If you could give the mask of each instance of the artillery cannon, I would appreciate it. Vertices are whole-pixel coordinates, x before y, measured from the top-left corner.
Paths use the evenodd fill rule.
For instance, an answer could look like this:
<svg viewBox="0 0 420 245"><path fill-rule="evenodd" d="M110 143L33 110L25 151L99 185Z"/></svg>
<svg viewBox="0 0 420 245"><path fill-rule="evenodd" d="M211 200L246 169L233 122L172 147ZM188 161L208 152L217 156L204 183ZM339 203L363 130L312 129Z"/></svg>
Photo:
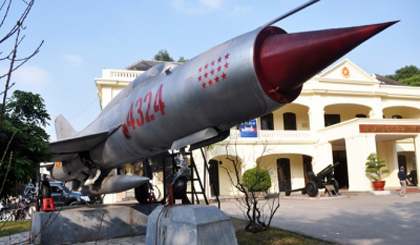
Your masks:
<svg viewBox="0 0 420 245"><path fill-rule="evenodd" d="M329 165L322 170L316 175L315 175L313 171L308 171L308 176L309 180L304 188L295 189L286 191L286 196L289 196L293 192L301 191L303 194L307 194L311 197L315 197L318 193L318 189L325 188L326 192L328 192L331 196L338 195L339 189L339 185L338 181L334 177L334 168L338 166L341 163L337 162Z"/></svg>

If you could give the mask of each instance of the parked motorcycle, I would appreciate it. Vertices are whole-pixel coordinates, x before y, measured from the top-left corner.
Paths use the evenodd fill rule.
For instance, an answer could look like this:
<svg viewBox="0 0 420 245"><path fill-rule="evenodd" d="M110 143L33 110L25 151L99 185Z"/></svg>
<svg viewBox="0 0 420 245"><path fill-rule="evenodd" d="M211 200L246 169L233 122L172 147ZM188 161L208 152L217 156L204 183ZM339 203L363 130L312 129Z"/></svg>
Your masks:
<svg viewBox="0 0 420 245"><path fill-rule="evenodd" d="M28 198L21 196L19 196L15 211L15 219L18 220L25 220L27 216L29 213L29 209L31 202L32 201Z"/></svg>
<svg viewBox="0 0 420 245"><path fill-rule="evenodd" d="M3 198L3 199L0 200L0 221L11 221L15 220L15 216L13 212L13 210L9 201Z"/></svg>

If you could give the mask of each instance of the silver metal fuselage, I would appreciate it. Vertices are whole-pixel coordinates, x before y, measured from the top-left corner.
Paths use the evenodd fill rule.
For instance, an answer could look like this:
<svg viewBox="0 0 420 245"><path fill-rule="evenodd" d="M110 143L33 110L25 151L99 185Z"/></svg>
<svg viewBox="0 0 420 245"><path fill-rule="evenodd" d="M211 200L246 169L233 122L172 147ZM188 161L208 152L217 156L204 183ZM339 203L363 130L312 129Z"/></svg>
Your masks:
<svg viewBox="0 0 420 245"><path fill-rule="evenodd" d="M254 66L254 42L261 29L257 29L221 44L177 67L168 63L162 63L154 67L136 79L113 99L96 120L78 135L87 135L117 127L123 125L102 143L89 150L91 159L99 165L101 169L114 168L126 163L135 162L152 156L168 150L174 141L209 127L221 131L229 130L233 125L258 117L274 110L284 105L269 98L263 90L257 78ZM161 105L160 101L164 103L164 109L155 110L156 105ZM124 135L124 128L126 124L130 138ZM142 115L144 122L140 127ZM140 103L142 106L139 113ZM169 72L164 72L169 68Z"/></svg>

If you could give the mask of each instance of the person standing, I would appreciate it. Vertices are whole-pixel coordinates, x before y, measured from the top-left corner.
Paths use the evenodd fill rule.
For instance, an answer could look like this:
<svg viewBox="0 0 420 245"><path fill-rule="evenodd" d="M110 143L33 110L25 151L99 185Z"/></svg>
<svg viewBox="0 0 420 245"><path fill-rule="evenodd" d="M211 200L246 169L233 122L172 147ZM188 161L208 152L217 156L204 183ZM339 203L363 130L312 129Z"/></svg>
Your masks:
<svg viewBox="0 0 420 245"><path fill-rule="evenodd" d="M404 166L402 166L401 165L400 170L398 173L398 177L400 181L401 186L401 190L400 195L402 197L407 197L406 193L406 189L407 183L410 183L406 176L405 169L404 171Z"/></svg>

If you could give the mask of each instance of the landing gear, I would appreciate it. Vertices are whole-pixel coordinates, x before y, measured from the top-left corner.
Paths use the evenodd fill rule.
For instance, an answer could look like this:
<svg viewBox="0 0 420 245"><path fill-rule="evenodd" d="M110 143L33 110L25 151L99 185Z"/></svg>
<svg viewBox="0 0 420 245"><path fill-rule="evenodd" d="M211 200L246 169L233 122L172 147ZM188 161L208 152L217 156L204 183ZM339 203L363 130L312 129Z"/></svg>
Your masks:
<svg viewBox="0 0 420 245"><path fill-rule="evenodd" d="M147 183L145 184L144 184L135 188L135 197L138 202L142 204L147 203L149 188L149 184Z"/></svg>
<svg viewBox="0 0 420 245"><path fill-rule="evenodd" d="M183 177L178 179L177 179L175 183L173 185L173 194L175 199L183 199L186 197L187 183L188 179Z"/></svg>
<svg viewBox="0 0 420 245"><path fill-rule="evenodd" d="M190 173L191 169L188 167L188 163L187 159L185 155L185 148L181 148L179 153L175 156L175 161L177 169L178 167L178 172L175 173L172 179L173 193L174 200L175 199L186 199L187 183L190 177Z"/></svg>
<svg viewBox="0 0 420 245"><path fill-rule="evenodd" d="M42 198L51 198L51 194L50 185L48 181L49 180L44 180L43 182L42 180L41 191Z"/></svg>
<svg viewBox="0 0 420 245"><path fill-rule="evenodd" d="M153 189L150 183L149 182L135 188L135 197L138 202L142 204L153 203L157 202L157 201L153 193ZM150 180L153 177L152 172L149 161L144 159L143 164L143 176L147 176Z"/></svg>

